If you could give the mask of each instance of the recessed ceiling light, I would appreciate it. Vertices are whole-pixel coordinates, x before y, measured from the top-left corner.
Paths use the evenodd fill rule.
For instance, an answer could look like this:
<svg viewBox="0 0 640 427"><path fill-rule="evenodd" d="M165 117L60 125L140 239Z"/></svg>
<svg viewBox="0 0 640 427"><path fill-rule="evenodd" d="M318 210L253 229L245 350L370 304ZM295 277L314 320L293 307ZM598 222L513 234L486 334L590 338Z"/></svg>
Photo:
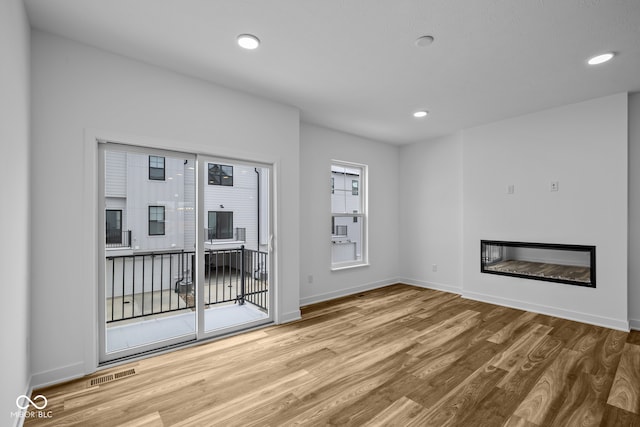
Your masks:
<svg viewBox="0 0 640 427"><path fill-rule="evenodd" d="M434 37L429 35L425 35L425 36L418 37L414 42L416 46L420 47L424 47L428 46L432 44L434 40Z"/></svg>
<svg viewBox="0 0 640 427"><path fill-rule="evenodd" d="M589 65L596 65L604 63L610 60L614 57L615 53L610 52L598 55L591 58L587 61Z"/></svg>
<svg viewBox="0 0 640 427"><path fill-rule="evenodd" d="M421 118L425 117L429 114L428 111L424 110L420 110L413 113L413 116L416 118Z"/></svg>
<svg viewBox="0 0 640 427"><path fill-rule="evenodd" d="M237 39L238 45L245 49L251 50L255 49L259 46L260 42L260 41L256 36L249 34L242 34L237 37Z"/></svg>

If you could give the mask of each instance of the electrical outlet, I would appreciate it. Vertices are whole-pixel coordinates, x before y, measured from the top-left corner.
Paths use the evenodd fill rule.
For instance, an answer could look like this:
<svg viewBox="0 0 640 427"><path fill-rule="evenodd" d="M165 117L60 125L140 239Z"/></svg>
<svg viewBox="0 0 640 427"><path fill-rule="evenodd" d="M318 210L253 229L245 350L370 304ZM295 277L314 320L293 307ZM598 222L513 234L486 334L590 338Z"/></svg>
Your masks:
<svg viewBox="0 0 640 427"><path fill-rule="evenodd" d="M433 264L432 266L432 270L433 272L437 272L438 268L438 265L437 264Z"/></svg>
<svg viewBox="0 0 640 427"><path fill-rule="evenodd" d="M555 192L559 191L559 182L557 181L551 181L550 184L550 190L551 192Z"/></svg>
<svg viewBox="0 0 640 427"><path fill-rule="evenodd" d="M308 275L307 280L309 284L312 284L313 282L313 275Z"/></svg>
<svg viewBox="0 0 640 427"><path fill-rule="evenodd" d="M507 186L507 194L514 194L515 190L515 188L514 184L510 184L508 185Z"/></svg>

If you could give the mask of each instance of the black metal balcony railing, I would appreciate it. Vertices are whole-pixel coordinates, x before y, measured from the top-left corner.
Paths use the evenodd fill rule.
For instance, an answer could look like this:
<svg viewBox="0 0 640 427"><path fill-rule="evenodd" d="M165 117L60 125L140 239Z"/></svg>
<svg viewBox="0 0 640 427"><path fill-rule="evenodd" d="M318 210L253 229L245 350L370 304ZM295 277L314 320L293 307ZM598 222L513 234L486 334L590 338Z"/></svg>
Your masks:
<svg viewBox="0 0 640 427"><path fill-rule="evenodd" d="M106 230L106 248L127 248L131 247L131 230L122 231L120 230Z"/></svg>
<svg viewBox="0 0 640 427"><path fill-rule="evenodd" d="M196 306L194 279L195 251L170 251L106 257L106 319L107 323L185 310L193 310ZM204 307L208 308L223 303L249 303L265 311L268 311L268 253L246 249L244 247L227 250L205 250Z"/></svg>
<svg viewBox="0 0 640 427"><path fill-rule="evenodd" d="M267 298L267 253L263 252L245 249L243 245L240 249L222 250L209 250L205 252L205 305L208 307L215 304L230 302L237 302L242 305L246 301L266 311L268 303Z"/></svg>

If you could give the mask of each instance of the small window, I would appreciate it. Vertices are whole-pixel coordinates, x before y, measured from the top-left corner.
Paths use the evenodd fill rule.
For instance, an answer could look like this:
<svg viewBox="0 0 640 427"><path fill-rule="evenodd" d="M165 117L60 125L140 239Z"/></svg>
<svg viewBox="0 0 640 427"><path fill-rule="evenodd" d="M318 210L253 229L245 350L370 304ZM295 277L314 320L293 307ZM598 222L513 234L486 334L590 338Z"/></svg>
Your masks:
<svg viewBox="0 0 640 427"><path fill-rule="evenodd" d="M208 231L207 229L208 240L227 239L233 239L233 212L208 211Z"/></svg>
<svg viewBox="0 0 640 427"><path fill-rule="evenodd" d="M156 180L165 181L165 158L158 156L149 156L149 180Z"/></svg>
<svg viewBox="0 0 640 427"><path fill-rule="evenodd" d="M356 196L359 195L359 181L355 180L352 180L352 195Z"/></svg>
<svg viewBox="0 0 640 427"><path fill-rule="evenodd" d="M149 211L148 232L150 236L165 235L165 206L149 206Z"/></svg>
<svg viewBox="0 0 640 427"><path fill-rule="evenodd" d="M225 165L213 164L209 163L208 166L208 184L210 185L233 186L233 166Z"/></svg>

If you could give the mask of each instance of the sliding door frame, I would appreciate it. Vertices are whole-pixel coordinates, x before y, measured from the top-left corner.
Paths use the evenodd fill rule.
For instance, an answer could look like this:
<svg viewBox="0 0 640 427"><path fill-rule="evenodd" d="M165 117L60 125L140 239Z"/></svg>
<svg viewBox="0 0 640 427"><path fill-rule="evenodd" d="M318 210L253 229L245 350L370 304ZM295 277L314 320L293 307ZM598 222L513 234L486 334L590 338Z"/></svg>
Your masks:
<svg viewBox="0 0 640 427"><path fill-rule="evenodd" d="M190 144L178 143L174 141L93 129L84 129L84 185L83 189L84 211L82 226L86 237L84 241L88 248L83 255L82 275L91 286L87 286L83 293L86 303L81 310L85 325L84 362L68 368L70 378L79 374L88 374L100 369L146 357L150 354L160 354L171 350L177 346L183 348L198 344L203 341L218 338L279 321L280 315L279 275L277 245L278 191L279 159L250 155L223 148L219 154L202 151ZM102 360L105 353L104 329L105 329L103 304L105 263L105 213L103 208L104 200L104 166L100 152L106 144L123 147L141 152L195 157L196 177L203 173L199 168L209 159L240 163L269 169L269 238L268 242L269 264L269 318L256 324L246 324L226 330L222 334L214 332L208 333L204 332L203 309L197 309L196 336L192 340L166 344L162 348L141 352L139 348L131 354L106 361ZM197 280L201 284L204 277L204 215L200 214L198 204L203 203L201 179L196 178L196 232ZM196 302L204 306L203 291L199 291ZM179 145L181 150L174 150Z"/></svg>

